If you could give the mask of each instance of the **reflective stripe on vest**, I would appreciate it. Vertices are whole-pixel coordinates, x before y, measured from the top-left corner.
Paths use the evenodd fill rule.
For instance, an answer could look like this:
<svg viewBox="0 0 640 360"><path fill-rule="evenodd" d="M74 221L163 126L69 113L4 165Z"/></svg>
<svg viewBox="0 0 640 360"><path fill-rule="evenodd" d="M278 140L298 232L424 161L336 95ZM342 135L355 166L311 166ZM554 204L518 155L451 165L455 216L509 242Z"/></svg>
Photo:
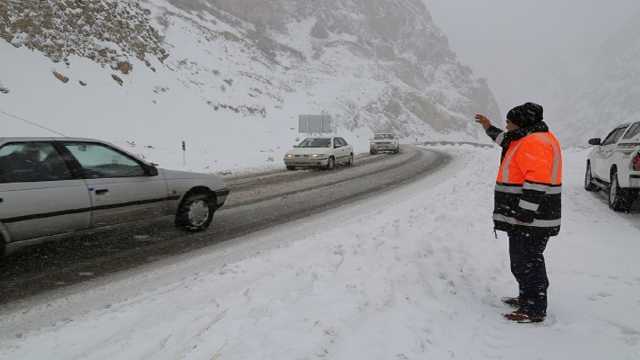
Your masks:
<svg viewBox="0 0 640 360"><path fill-rule="evenodd" d="M540 204L533 203L528 201L524 200L521 199L519 203L519 207L523 209L533 211L533 212L537 212L540 206Z"/></svg>
<svg viewBox="0 0 640 360"><path fill-rule="evenodd" d="M511 163L517 151L521 145L523 141L519 141L514 147L513 150L509 151L508 152L503 161L501 165L502 170L501 173L501 178L498 179L498 182L505 183L507 183L509 179Z"/></svg>
<svg viewBox="0 0 640 360"><path fill-rule="evenodd" d="M496 221L503 222L512 225L518 225L531 227L544 228L550 228L557 227L561 226L561 219L551 220L542 220L536 219L531 223L525 223L517 220L517 219L498 214L494 214L492 218Z"/></svg>
<svg viewBox="0 0 640 360"><path fill-rule="evenodd" d="M552 186L541 184L540 184L525 182L522 188L522 189L527 190L542 192L552 195L561 194L562 192L562 187L560 186Z"/></svg>
<svg viewBox="0 0 640 360"><path fill-rule="evenodd" d="M523 187L521 186L508 186L500 184L496 184L495 189L495 191L504 193L515 194L522 194L523 192Z"/></svg>

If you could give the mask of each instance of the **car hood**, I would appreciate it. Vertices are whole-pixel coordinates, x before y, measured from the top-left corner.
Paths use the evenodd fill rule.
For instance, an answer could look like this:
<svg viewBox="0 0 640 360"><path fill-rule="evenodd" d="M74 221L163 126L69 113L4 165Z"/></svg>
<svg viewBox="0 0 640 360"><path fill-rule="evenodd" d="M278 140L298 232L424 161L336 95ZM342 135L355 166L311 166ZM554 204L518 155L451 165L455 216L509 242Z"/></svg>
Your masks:
<svg viewBox="0 0 640 360"><path fill-rule="evenodd" d="M295 148L287 152L287 154L298 155L303 155L324 154L328 154L331 152L331 148Z"/></svg>

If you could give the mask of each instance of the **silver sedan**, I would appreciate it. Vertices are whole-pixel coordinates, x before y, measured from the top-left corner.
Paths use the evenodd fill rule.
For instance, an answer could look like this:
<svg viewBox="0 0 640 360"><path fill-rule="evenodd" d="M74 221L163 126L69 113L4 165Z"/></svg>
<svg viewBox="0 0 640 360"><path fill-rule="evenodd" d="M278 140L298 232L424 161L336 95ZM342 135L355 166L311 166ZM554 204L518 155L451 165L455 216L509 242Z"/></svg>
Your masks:
<svg viewBox="0 0 640 360"><path fill-rule="evenodd" d="M207 229L212 221L214 212L224 204L229 192L220 176L160 169L108 143L96 140L67 138L0 138L0 255L7 249L45 240L65 234L174 214L176 225L188 231L199 231Z"/></svg>

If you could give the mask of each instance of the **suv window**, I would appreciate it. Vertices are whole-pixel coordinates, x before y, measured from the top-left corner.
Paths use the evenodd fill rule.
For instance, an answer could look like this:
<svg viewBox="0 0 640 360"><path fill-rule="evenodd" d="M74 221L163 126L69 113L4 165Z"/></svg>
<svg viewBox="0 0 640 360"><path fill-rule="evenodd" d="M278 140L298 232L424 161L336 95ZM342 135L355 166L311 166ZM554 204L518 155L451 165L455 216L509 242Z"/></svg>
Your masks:
<svg viewBox="0 0 640 360"><path fill-rule="evenodd" d="M343 138L339 138L342 143L343 146L347 146L348 145L347 141Z"/></svg>
<svg viewBox="0 0 640 360"><path fill-rule="evenodd" d="M627 127L626 126L614 130L604 141L602 144L602 146L615 144L620 138L624 133Z"/></svg>
<svg viewBox="0 0 640 360"><path fill-rule="evenodd" d="M142 166L134 159L122 153L103 144L91 143L65 143L64 145L80 164L84 175L89 178L107 178L130 177L136 177L145 176L145 172Z"/></svg>
<svg viewBox="0 0 640 360"><path fill-rule="evenodd" d="M625 134L624 139L626 140L631 139L635 137L640 134L640 122L636 122L638 123L633 124L627 133Z"/></svg>
<svg viewBox="0 0 640 360"><path fill-rule="evenodd" d="M22 143L14 143L8 144L0 148L0 183L37 182L71 180L73 176L70 170L62 157L51 143L43 142L26 142Z"/></svg>

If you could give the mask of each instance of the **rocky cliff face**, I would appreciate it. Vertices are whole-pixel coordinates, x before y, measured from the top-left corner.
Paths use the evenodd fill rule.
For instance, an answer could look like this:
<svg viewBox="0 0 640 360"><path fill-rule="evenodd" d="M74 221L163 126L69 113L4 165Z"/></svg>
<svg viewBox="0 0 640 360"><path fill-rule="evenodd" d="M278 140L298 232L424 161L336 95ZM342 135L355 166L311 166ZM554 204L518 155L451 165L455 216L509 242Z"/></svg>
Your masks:
<svg viewBox="0 0 640 360"><path fill-rule="evenodd" d="M340 101L351 126L358 126L364 123L372 127L391 127L408 136L416 131L422 135L431 128L439 132L460 131L474 135L476 129L468 126L470 113L481 110L499 119L499 111L486 81L474 78L471 70L458 62L456 56L449 47L446 37L433 23L431 16L421 0L329 0L323 1L301 0L280 0L265 2L250 0L207 0L196 3L184 0L170 0L175 6L194 13L205 14L232 22L232 18L240 19L235 25L244 29L249 39L272 60L277 61L276 53L281 50L298 60L297 67L315 67L314 71L324 72L318 64L330 64L332 69L343 66L353 58L366 61L370 79L384 83L384 90L362 106L351 100L356 94L348 95ZM347 52L350 56L335 59L336 53Z"/></svg>
<svg viewBox="0 0 640 360"><path fill-rule="evenodd" d="M253 150L273 159L297 137L297 118L299 114L327 112L334 117L337 131L364 146L369 133L379 129L393 129L409 139L474 139L480 134L471 119L474 112L483 112L497 119L500 113L486 81L474 77L470 69L459 63L442 32L434 24L428 11L421 0L198 0L44 0L40 1L0 1L0 51L11 65L0 69L0 101L8 99L5 109L71 135L100 137L119 142L148 139L158 143L179 143L177 137L190 139L203 148L253 146ZM5 130L31 136L30 127L23 131L14 126ZM237 139L251 138L250 145Z"/></svg>

